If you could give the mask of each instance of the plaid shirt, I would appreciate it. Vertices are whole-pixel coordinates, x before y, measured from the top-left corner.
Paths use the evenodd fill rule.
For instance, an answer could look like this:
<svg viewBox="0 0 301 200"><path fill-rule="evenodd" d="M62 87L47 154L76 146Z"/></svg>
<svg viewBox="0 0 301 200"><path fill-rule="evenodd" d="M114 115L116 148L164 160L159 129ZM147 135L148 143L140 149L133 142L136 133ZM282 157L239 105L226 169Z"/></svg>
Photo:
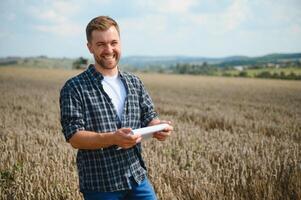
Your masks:
<svg viewBox="0 0 301 200"><path fill-rule="evenodd" d="M97 71L93 65L90 65L88 69L82 73L66 82L61 91L60 98L61 120L62 130L67 141L78 131L83 130L92 131L100 133L115 131L122 127L130 127L133 129L144 127L153 119L157 117L152 101L139 78L129 73L123 72L119 73L122 81L126 89L127 95L125 101L122 119L120 120L114 107L109 97L105 92L102 86L102 82L103 76ZM131 188L129 177L133 177L138 184L146 178L146 169L141 154L141 145L138 144L129 149L118 150L116 145L106 148L102 148L95 150L87 150L79 149L77 153L77 166L79 175L80 191L99 191L106 192L110 191L127 190Z"/></svg>

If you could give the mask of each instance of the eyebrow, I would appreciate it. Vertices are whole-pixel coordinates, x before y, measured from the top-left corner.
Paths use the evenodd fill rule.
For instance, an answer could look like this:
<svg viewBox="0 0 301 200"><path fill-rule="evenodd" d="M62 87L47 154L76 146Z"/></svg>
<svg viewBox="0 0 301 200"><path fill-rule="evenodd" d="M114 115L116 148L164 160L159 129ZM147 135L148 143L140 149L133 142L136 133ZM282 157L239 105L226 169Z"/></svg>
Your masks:
<svg viewBox="0 0 301 200"><path fill-rule="evenodd" d="M103 41L97 41L96 44L105 44L113 42L118 42L118 40L114 39L112 40L107 42Z"/></svg>

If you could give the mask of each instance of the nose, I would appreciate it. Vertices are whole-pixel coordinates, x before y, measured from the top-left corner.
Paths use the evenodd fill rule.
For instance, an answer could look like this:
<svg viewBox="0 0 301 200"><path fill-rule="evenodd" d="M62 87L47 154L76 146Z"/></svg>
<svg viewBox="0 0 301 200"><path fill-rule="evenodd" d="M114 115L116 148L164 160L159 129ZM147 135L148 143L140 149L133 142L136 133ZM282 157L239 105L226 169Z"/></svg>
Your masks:
<svg viewBox="0 0 301 200"><path fill-rule="evenodd" d="M104 49L106 53L112 53L113 52L113 48L110 44L106 44L108 45L105 45L105 49Z"/></svg>

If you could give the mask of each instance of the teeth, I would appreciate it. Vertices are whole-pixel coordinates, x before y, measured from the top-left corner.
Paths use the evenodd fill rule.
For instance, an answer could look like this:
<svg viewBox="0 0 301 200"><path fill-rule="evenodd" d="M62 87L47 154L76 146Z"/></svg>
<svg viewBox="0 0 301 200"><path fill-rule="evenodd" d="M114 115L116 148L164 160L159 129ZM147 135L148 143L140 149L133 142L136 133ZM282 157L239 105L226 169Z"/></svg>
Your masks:
<svg viewBox="0 0 301 200"><path fill-rule="evenodd" d="M103 57L106 59L113 59L114 56L112 55L108 55Z"/></svg>

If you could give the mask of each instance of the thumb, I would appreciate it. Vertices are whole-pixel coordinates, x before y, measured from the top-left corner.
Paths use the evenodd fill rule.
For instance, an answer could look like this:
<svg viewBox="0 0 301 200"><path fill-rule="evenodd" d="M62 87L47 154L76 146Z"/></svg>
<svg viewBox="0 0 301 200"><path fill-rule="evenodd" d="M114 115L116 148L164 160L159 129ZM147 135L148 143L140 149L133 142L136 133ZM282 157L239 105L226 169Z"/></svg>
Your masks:
<svg viewBox="0 0 301 200"><path fill-rule="evenodd" d="M125 134L130 134L132 131L132 129L130 128L122 128L121 131Z"/></svg>

